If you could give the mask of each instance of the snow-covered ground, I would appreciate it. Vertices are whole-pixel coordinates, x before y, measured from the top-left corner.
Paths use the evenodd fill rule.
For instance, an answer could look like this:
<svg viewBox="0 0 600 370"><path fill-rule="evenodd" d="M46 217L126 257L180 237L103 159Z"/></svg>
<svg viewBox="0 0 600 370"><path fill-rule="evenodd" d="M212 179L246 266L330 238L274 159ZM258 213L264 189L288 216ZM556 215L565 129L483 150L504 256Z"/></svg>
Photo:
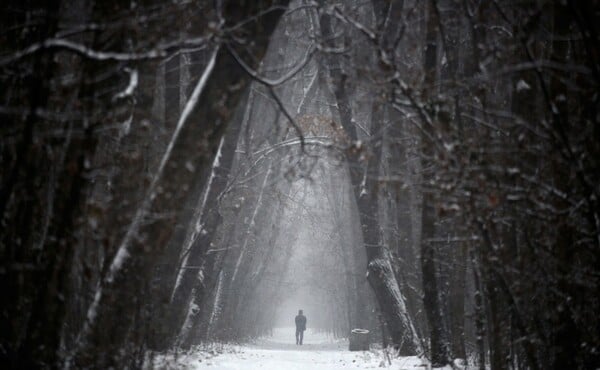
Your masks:
<svg viewBox="0 0 600 370"><path fill-rule="evenodd" d="M313 369L317 370L390 368L395 369L427 369L423 361L417 357L405 357L392 359L391 366L381 350L360 352L349 352L347 341L335 340L330 338L323 334L308 330L305 334L304 345L300 346L295 345L294 328L280 328L274 330L273 336L261 339L252 344L240 346L225 346L194 352L179 358L168 367L165 362L157 363L157 367L163 367L193 369L252 370L256 369L269 370L301 370Z"/></svg>

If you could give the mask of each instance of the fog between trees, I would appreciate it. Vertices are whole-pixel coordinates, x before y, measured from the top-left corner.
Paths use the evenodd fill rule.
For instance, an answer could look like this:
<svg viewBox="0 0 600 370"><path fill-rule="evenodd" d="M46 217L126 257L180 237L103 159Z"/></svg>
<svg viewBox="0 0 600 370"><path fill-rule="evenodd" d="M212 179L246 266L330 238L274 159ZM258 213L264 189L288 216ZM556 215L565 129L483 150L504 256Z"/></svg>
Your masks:
<svg viewBox="0 0 600 370"><path fill-rule="evenodd" d="M397 356L418 355L441 367L459 358L480 369L592 369L600 367L599 279L600 217L599 11L597 1L418 0L102 1L89 0L7 1L0 6L0 131L0 282L3 294L0 306L0 367L5 368L141 368L149 366L151 356L214 342L244 342L291 324L298 308L306 310L309 326L343 339L354 328L370 329L372 341L393 348Z"/></svg>

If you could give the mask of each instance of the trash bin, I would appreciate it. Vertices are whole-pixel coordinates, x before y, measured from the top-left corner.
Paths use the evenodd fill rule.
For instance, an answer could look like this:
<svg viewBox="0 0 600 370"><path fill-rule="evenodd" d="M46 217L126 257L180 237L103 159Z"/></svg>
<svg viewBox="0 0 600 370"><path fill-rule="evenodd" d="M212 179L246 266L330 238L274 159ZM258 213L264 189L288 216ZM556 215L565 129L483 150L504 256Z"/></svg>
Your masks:
<svg viewBox="0 0 600 370"><path fill-rule="evenodd" d="M370 349L369 334L369 330L356 328L351 331L349 342L349 351L366 351Z"/></svg>

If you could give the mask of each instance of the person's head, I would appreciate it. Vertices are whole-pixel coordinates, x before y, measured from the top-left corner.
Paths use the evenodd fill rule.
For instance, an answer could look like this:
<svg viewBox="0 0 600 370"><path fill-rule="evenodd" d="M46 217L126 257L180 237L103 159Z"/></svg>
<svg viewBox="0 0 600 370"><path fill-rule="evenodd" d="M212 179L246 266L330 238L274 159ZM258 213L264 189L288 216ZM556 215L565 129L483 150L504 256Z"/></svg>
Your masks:
<svg viewBox="0 0 600 370"><path fill-rule="evenodd" d="M303 313L303 310L300 309L298 313L300 315L304 314Z"/></svg>

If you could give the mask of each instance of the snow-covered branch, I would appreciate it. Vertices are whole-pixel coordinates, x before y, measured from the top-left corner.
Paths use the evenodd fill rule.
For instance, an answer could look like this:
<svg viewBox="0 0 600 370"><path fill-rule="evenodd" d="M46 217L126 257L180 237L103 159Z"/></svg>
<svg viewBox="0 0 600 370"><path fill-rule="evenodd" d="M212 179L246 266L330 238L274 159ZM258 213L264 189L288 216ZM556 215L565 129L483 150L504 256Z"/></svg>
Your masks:
<svg viewBox="0 0 600 370"><path fill-rule="evenodd" d="M0 67L12 64L26 57L43 50L63 50L72 52L87 58L99 61L118 61L127 62L162 58L168 56L170 52L174 52L183 47L201 46L207 44L210 39L204 38L193 38L180 42L175 42L162 45L150 50L139 52L128 52L106 51L96 50L82 44L61 38L51 38L42 42L36 43L22 50L0 59Z"/></svg>
<svg viewBox="0 0 600 370"><path fill-rule="evenodd" d="M138 85L138 73L137 69L133 69L127 68L125 70L130 76L130 78L128 86L122 91L116 94L113 99L114 100L122 99L128 97L132 96L134 92Z"/></svg>

